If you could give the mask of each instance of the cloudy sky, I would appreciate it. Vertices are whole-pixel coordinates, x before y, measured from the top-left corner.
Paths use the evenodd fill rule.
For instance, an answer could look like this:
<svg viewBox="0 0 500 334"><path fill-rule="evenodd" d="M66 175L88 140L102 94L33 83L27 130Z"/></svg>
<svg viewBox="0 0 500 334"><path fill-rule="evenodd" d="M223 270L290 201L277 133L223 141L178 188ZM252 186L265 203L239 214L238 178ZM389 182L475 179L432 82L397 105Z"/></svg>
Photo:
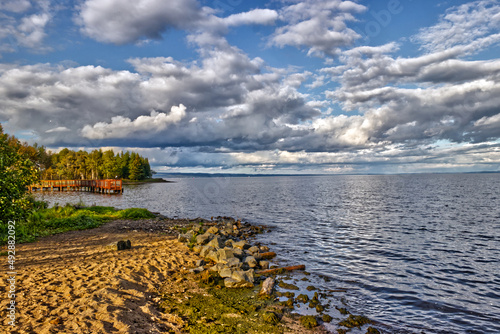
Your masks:
<svg viewBox="0 0 500 334"><path fill-rule="evenodd" d="M500 2L496 0L463 1L457 0L351 0L271 0L267 1L209 0L0 0L0 121L6 131L24 140L42 144L54 150L64 147L89 149L101 147L134 150L150 158L155 170L162 172L330 173L389 173L500 170Z"/></svg>

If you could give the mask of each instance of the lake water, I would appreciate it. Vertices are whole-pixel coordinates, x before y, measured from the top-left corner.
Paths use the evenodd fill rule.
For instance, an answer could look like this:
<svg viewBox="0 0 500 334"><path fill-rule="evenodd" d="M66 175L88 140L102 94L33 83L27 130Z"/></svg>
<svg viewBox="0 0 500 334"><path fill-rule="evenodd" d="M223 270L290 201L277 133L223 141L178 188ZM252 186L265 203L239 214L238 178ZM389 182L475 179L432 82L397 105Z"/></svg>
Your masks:
<svg viewBox="0 0 500 334"><path fill-rule="evenodd" d="M235 177L231 178L189 178L171 179L176 182L127 186L123 195L102 195L87 193L45 193L36 195L52 203L79 202L123 208L132 207L144 207L170 217L207 218L220 215L238 218L254 223L273 226L272 232L259 238L279 254L279 260L291 264L306 264L313 284L324 289L346 288L346 292L339 292L332 297L332 305L340 305L341 299L352 313L365 315L385 325L385 331L392 333L500 333L500 174L431 174L427 175L356 176Z"/></svg>

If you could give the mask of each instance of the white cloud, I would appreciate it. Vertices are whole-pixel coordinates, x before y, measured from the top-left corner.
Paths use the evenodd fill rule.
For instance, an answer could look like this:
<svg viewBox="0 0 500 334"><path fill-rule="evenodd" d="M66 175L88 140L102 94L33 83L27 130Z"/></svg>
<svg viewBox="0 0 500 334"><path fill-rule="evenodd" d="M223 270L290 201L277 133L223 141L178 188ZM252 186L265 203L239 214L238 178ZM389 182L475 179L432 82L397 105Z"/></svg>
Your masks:
<svg viewBox="0 0 500 334"><path fill-rule="evenodd" d="M251 24L267 25L274 24L278 17L278 13L276 11L268 9L255 9L250 11L231 15L227 17L222 19L224 24L227 26L252 25Z"/></svg>
<svg viewBox="0 0 500 334"><path fill-rule="evenodd" d="M16 52L19 47L29 48L32 52L41 53L52 50L50 47L44 44L47 36L46 27L53 18L54 9L51 8L51 3L47 0L39 0L33 7L29 1L22 1L16 2L12 1L8 1L0 3L0 10L4 10L8 12L14 12L16 15L9 14L0 12L0 57L2 52L7 53Z"/></svg>
<svg viewBox="0 0 500 334"><path fill-rule="evenodd" d="M118 44L123 44L136 42L142 38L155 39L161 38L161 34L170 28L181 29L189 27L201 18L200 9L196 0L138 0L134 1L108 0L87 0L81 5L77 22L81 25L81 31L90 37L102 42Z"/></svg>
<svg viewBox="0 0 500 334"><path fill-rule="evenodd" d="M20 13L24 12L30 8L31 8L31 4L29 0L2 0L0 3L0 10L8 11L18 13Z"/></svg>
<svg viewBox="0 0 500 334"><path fill-rule="evenodd" d="M308 54L318 56L328 55L333 56L340 53L340 48L351 45L361 36L351 29L347 27L346 22L355 20L353 14L360 13L366 10L366 7L352 1L328 0L306 0L283 8L280 12L280 19L286 22L285 26L277 28L270 41L271 45L283 47L288 45L300 48L304 47L309 48Z"/></svg>
<svg viewBox="0 0 500 334"><path fill-rule="evenodd" d="M458 45L465 45L470 44L483 37L499 31L500 27L500 4L495 0L478 0L455 7L451 7L440 18L439 23L431 27L422 29L417 35L413 37L413 41L420 43L424 49L430 52L443 51ZM494 42L500 41L497 36Z"/></svg>
<svg viewBox="0 0 500 334"><path fill-rule="evenodd" d="M139 116L134 120L121 116L116 116L111 119L111 123L100 122L93 125L86 125L82 130L82 135L87 138L92 139L119 138L128 138L138 132L151 134L164 130L169 126L180 122L186 115L186 107L181 104L178 106L172 106L171 110L169 114L161 113L154 111L151 112L150 116Z"/></svg>

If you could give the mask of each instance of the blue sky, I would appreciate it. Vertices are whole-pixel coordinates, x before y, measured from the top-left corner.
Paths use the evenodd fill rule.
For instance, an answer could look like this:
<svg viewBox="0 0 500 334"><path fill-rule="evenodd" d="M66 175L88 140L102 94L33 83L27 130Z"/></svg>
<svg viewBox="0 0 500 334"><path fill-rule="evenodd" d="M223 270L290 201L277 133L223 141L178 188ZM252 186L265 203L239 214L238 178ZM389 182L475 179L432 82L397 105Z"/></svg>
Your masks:
<svg viewBox="0 0 500 334"><path fill-rule="evenodd" d="M500 3L492 0L466 1L394 0L372 1L310 0L306 1L180 0L83 0L79 1L29 0L2 0L0 4L0 121L6 131L31 142L35 141L53 150L65 147L88 150L100 147L135 150L149 157L158 172L349 173L459 172L466 171L500 170L500 47Z"/></svg>

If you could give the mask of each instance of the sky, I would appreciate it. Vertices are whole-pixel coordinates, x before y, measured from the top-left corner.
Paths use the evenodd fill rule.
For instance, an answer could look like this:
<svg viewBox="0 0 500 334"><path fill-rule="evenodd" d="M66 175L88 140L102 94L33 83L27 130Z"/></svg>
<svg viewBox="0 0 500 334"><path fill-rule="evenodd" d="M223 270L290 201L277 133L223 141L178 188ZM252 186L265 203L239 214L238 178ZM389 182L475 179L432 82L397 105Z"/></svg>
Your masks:
<svg viewBox="0 0 500 334"><path fill-rule="evenodd" d="M281 0L259 1L227 0L0 0L0 121L5 131L31 143L36 142L54 151L64 147L89 150L100 148L135 151L148 158L156 172L254 173L263 174L350 174L500 171L500 0L465 1L405 0Z"/></svg>

